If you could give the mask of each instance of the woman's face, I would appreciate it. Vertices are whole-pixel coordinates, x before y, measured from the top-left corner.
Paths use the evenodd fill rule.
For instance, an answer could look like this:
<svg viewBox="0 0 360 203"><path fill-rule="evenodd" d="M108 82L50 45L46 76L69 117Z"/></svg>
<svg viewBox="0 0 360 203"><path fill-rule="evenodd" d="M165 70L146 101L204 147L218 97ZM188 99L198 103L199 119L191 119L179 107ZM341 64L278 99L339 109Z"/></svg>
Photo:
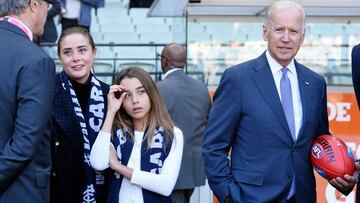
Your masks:
<svg viewBox="0 0 360 203"><path fill-rule="evenodd" d="M150 100L148 95L145 89L141 83L137 78L123 78L125 79L121 80L120 85L124 87L126 90L126 95L122 105L128 115L130 115L133 119L135 129L143 129L145 126L147 117L151 107Z"/></svg>
<svg viewBox="0 0 360 203"><path fill-rule="evenodd" d="M63 38L60 44L60 53L59 58L64 68L65 73L73 80L79 83L84 84L88 80L93 63L96 56L96 50L93 50L91 46L87 37L81 34L75 34L71 34Z"/></svg>

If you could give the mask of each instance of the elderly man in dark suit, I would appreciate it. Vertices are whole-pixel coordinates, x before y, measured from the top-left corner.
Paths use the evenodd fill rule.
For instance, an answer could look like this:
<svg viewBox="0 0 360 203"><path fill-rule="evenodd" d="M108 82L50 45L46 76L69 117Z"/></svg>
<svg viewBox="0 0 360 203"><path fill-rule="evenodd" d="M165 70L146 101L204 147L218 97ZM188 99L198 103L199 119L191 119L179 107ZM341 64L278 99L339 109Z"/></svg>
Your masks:
<svg viewBox="0 0 360 203"><path fill-rule="evenodd" d="M215 94L213 108L211 112L203 146L205 161L205 167L210 186L221 202L229 200L233 202L284 202L312 203L316 202L315 178L312 165L309 160L311 144L316 136L329 133L328 125L326 84L324 78L306 67L298 63L294 58L304 40L305 34L305 17L304 8L293 1L277 1L269 8L263 28L263 37L268 43L267 50L259 57L227 69L224 73ZM345 175L345 180L340 177L330 181L342 191L347 191L353 187L358 177ZM230 160L228 157L231 148Z"/></svg>
<svg viewBox="0 0 360 203"><path fill-rule="evenodd" d="M165 74L165 79L159 82L158 86L164 99L170 114L176 125L183 131L184 137L184 147L181 167L178 179L172 194L173 202L178 203L188 202L192 194L195 187L204 185L205 181L204 163L201 151L201 147L211 105L211 101L207 87L199 81L192 78L185 74L183 68L186 62L186 52L180 44L172 43L165 46L161 55L161 61L162 69Z"/></svg>
<svg viewBox="0 0 360 203"><path fill-rule="evenodd" d="M23 202L32 203L49 202L49 184L51 162L50 145L50 121L55 73L55 66L50 57L32 42L33 35L41 36L49 7L51 7L51 0L0 0L0 41L0 69L3 77L0 82L0 202Z"/></svg>

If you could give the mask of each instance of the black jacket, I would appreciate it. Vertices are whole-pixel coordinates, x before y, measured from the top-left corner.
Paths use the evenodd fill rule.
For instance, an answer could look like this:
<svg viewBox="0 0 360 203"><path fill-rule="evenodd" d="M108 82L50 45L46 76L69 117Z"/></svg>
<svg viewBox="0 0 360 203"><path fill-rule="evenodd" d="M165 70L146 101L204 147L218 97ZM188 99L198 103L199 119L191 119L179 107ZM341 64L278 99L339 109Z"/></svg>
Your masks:
<svg viewBox="0 0 360 203"><path fill-rule="evenodd" d="M78 122L75 115L70 97L63 88L60 73L56 77L54 97L54 103L52 117L53 124L51 136L52 163L51 184L51 203L82 203L82 192L85 185L85 175L83 157L83 136ZM104 114L106 115L107 94L109 90L109 86L106 84L100 81L103 93L105 108ZM103 197L97 197L98 202L105 202L106 195ZM105 176L108 177L108 171Z"/></svg>

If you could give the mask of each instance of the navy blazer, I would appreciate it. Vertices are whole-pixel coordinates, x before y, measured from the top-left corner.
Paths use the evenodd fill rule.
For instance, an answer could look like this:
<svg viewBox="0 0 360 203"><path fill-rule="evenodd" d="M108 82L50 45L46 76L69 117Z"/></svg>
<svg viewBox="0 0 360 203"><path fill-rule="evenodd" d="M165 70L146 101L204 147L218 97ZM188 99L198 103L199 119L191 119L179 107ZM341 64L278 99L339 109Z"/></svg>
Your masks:
<svg viewBox="0 0 360 203"><path fill-rule="evenodd" d="M51 156L50 151L50 120L53 97L53 90L55 75L55 65L52 59L41 49L31 41L21 29L7 22L0 21L0 68L2 76L0 82L0 203L7 202L19 202L38 203L49 202Z"/></svg>
<svg viewBox="0 0 360 203"><path fill-rule="evenodd" d="M52 117L53 122L53 126L51 130L51 148L53 165L52 165L51 188L51 203L61 203L65 202L78 203L82 203L82 192L85 185L85 172L83 159L84 153L83 149L84 143L83 137L80 126L74 111L72 101L69 94L63 88L60 73L56 74L56 80L54 90L54 97ZM109 86L99 80L103 94L105 108L104 109L104 113L106 116L107 102L107 95L109 90ZM104 192L104 196L97 196L97 202L105 202L106 197ZM105 173L106 182L108 177L110 170ZM89 143L93 144L95 140L91 139Z"/></svg>
<svg viewBox="0 0 360 203"><path fill-rule="evenodd" d="M352 51L352 76L354 89L357 101L360 110L360 46L359 44L355 46ZM360 184L357 184L356 197L356 203L360 203ZM359 180L360 182L360 177Z"/></svg>
<svg viewBox="0 0 360 203"><path fill-rule="evenodd" d="M209 185L222 203L228 195L235 202L285 202L289 191L293 175L295 170L296 190L296 202L316 202L315 180L312 165L309 160L311 144L314 138L321 134L329 134L328 127L326 85L324 78L316 73L295 61L295 65L297 73L303 112L302 125L295 144L292 138L270 68L265 53L258 58L229 68L224 72L219 86L215 93L213 107L211 111L203 146L206 173L209 180ZM230 160L227 156L231 148Z"/></svg>
<svg viewBox="0 0 360 203"><path fill-rule="evenodd" d="M354 89L357 101L360 110L360 44L357 44L352 50L352 76Z"/></svg>

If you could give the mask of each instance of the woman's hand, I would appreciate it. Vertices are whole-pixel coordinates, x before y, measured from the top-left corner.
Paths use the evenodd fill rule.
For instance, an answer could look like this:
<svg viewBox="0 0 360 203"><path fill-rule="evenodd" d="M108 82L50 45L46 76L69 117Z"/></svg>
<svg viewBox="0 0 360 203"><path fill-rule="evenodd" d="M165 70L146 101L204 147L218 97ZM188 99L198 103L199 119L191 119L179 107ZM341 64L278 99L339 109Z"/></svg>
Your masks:
<svg viewBox="0 0 360 203"><path fill-rule="evenodd" d="M126 93L126 91L124 87L120 85L111 85L110 88L109 92L107 96L108 104L108 113L115 115L120 108L123 101L125 97ZM116 94L119 94L118 92L120 92L120 93L120 97L118 98L115 97Z"/></svg>

